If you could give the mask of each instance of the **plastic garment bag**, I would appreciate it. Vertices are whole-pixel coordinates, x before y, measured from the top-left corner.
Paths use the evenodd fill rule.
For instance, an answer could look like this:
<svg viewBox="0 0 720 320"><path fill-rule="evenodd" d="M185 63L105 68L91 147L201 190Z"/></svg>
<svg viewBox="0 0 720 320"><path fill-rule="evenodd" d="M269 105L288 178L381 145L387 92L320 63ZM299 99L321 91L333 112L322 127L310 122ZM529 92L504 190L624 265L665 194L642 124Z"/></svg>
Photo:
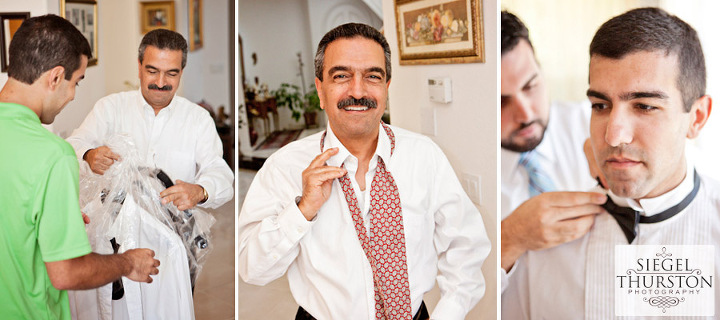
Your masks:
<svg viewBox="0 0 720 320"><path fill-rule="evenodd" d="M209 231L215 220L211 215L199 209L180 211L172 204L162 205L159 194L170 180L160 169L151 168L140 160L134 146L127 136L117 135L110 138L105 144L122 157L102 175L91 173L81 174L80 189L80 205L91 220L86 229L93 251L102 254L122 253L133 248L148 248L155 251L156 259L160 260L159 274L154 276L151 284L135 282L123 277L122 283L110 284L93 290L69 291L71 310L74 319L193 319L192 285L197 277L208 254L212 249ZM114 250L111 240L117 245Z"/></svg>

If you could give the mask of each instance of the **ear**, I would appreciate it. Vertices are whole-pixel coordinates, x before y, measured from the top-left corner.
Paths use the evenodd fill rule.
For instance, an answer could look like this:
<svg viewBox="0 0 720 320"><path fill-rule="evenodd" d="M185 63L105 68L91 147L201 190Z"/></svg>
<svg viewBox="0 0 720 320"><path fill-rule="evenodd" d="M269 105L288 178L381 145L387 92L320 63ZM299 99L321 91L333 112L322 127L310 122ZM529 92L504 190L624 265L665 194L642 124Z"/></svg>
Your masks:
<svg viewBox="0 0 720 320"><path fill-rule="evenodd" d="M46 79L48 87L52 90L55 90L64 78L65 74L65 69L61 66L57 66L47 71L46 70L47 77Z"/></svg>
<svg viewBox="0 0 720 320"><path fill-rule="evenodd" d="M138 58L138 78L142 78L142 64Z"/></svg>
<svg viewBox="0 0 720 320"><path fill-rule="evenodd" d="M691 122L690 122L686 137L690 139L693 139L697 137L709 118L712 108L712 98L708 95L704 95L695 101L690 111L691 115Z"/></svg>
<svg viewBox="0 0 720 320"><path fill-rule="evenodd" d="M321 97L323 97L322 88L321 83L322 85L322 81L315 77L315 86L318 93L318 95L320 102L320 106L324 111L324 99Z"/></svg>

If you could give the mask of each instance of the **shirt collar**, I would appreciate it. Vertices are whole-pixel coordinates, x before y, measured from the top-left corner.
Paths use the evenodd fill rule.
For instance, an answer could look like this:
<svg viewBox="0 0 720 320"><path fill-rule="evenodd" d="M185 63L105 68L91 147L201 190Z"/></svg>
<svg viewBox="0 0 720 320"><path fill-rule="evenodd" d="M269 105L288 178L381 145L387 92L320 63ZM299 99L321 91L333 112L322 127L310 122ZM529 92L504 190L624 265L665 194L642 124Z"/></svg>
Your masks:
<svg viewBox="0 0 720 320"><path fill-rule="evenodd" d="M339 150L337 154L329 159L328 158L327 165L340 167L347 159L349 157L355 158L344 146L335 135L328 122L322 152L330 148L337 147ZM379 133L377 146L374 155L378 156L388 163L391 155L391 148L389 138L381 124L379 124Z"/></svg>
<svg viewBox="0 0 720 320"><path fill-rule="evenodd" d="M138 89L138 93L137 104L140 107L141 111L146 110L152 110L154 115L154 110L145 99L142 93L141 89ZM162 113L172 112L175 109L176 101L177 94L175 94L172 99L168 106L162 109L158 113L159 116Z"/></svg>
<svg viewBox="0 0 720 320"><path fill-rule="evenodd" d="M19 104L13 103L0 103L0 117L5 118L13 118L29 120L35 122L40 123L40 119L36 113L28 107Z"/></svg>
<svg viewBox="0 0 720 320"><path fill-rule="evenodd" d="M642 216L651 216L664 211L680 202L692 191L694 184L694 166L686 156L686 173L681 183L673 189L657 197L637 200L620 197L612 193L612 191L608 190L608 195L617 205L622 206L630 207L636 211L640 211Z"/></svg>

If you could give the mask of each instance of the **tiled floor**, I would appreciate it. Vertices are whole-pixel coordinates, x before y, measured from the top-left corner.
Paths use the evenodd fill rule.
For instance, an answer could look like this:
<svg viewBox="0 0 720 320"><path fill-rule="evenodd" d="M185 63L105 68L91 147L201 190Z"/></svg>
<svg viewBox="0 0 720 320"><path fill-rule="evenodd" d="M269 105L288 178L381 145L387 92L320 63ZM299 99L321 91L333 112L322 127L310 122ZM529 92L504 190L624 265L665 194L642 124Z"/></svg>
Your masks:
<svg viewBox="0 0 720 320"><path fill-rule="evenodd" d="M238 319L266 319L270 320L293 319L297 310L298 306L293 298L288 285L287 277L285 275L265 286L256 286L244 283L238 276L238 292L237 297ZM238 180L239 207L241 207L250 184L256 172L251 170L239 169ZM482 314L488 312L482 310L482 305L489 305L490 308L495 308L494 291L491 291L488 296L483 299L488 301L483 301L477 306L467 315L466 319L480 319ZM440 290L436 285L435 288L426 294L424 299L431 313L440 297Z"/></svg>
<svg viewBox="0 0 720 320"><path fill-rule="evenodd" d="M234 206L234 198L224 205L214 210L205 209L217 219L212 228L211 238L214 248L205 264L197 281L194 296L195 318L199 320L219 320L234 319L234 281L235 277L234 264L235 249L234 226L235 213Z"/></svg>

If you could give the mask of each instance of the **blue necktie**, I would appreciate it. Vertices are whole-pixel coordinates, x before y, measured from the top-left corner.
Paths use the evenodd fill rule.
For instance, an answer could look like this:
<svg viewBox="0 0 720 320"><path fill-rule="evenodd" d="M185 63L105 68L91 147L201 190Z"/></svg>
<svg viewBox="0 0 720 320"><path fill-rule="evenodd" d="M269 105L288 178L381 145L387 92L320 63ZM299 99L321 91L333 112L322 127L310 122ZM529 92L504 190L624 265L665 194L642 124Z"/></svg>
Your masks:
<svg viewBox="0 0 720 320"><path fill-rule="evenodd" d="M543 172L538 159L537 154L533 151L521 153L520 157L519 164L525 168L528 174L529 180L528 188L530 197L534 197L544 192L554 191L555 187L552 179Z"/></svg>

